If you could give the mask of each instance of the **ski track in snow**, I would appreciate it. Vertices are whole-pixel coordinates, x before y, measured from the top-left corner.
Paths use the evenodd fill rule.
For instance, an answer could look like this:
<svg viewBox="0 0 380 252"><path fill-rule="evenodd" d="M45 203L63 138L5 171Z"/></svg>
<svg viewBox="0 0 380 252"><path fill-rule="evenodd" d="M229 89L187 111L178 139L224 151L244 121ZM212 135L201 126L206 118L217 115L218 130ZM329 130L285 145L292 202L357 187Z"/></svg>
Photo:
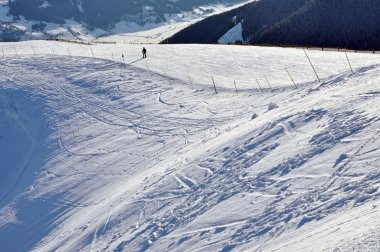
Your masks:
<svg viewBox="0 0 380 252"><path fill-rule="evenodd" d="M18 104L17 117L13 115L10 99L0 103L0 115L5 121L0 126L0 138L7 125L24 125L20 129L35 140L34 149L24 157L27 163L14 181L0 192L10 191L0 199L0 246L9 251L37 250L132 251L265 251L309 249L321 240L332 239L326 249L343 249L360 248L368 244L369 249L376 248L377 235L373 230L375 223L366 230L370 236L349 244L342 235L344 231L361 224L360 209L364 209L375 217L380 217L371 205L380 200L380 172L378 167L380 150L379 81L380 66L375 64L357 67L353 73L337 70L336 75L326 74L321 83L307 80L298 84L300 88L276 86L274 92L245 89L237 95L232 89L221 87L218 96L192 73L195 89L176 75L167 77L168 69L164 69L164 76L154 69L154 59L150 59L153 71L138 62L128 66L107 60L76 57L24 56L1 58L0 95L12 97L18 92L25 97L24 107ZM21 124L28 108L40 112L47 123L40 127L46 130L46 137L37 141L29 127L33 124L33 118L28 118L28 124ZM33 161L41 140L48 149L43 157L37 156L41 162ZM15 212L16 220L5 221L10 212ZM256 55L258 64L264 64L260 59L268 52ZM273 101L278 107L268 111L268 106ZM16 237L21 237L17 244L8 242ZM26 174L35 174L33 180L26 179ZM24 231L32 226L33 232ZM194 55L199 46L194 46Z"/></svg>

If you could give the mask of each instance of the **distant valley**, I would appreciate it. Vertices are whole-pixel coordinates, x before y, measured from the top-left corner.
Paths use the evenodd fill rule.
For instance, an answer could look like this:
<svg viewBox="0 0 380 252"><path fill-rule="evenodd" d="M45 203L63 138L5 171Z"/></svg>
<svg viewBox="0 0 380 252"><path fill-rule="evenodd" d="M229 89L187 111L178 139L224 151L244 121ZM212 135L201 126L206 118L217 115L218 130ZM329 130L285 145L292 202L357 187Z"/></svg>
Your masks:
<svg viewBox="0 0 380 252"><path fill-rule="evenodd" d="M6 41L25 40L45 38L58 38L87 39L129 34L124 38L131 42L158 42L163 38L169 36L198 20L248 1L236 0L221 1L215 0L193 0L189 1L181 0L176 1L170 0L143 0L139 1L127 0L111 0L107 1L101 0L73 0L69 1L55 0L15 0L11 1L0 1L0 41Z"/></svg>

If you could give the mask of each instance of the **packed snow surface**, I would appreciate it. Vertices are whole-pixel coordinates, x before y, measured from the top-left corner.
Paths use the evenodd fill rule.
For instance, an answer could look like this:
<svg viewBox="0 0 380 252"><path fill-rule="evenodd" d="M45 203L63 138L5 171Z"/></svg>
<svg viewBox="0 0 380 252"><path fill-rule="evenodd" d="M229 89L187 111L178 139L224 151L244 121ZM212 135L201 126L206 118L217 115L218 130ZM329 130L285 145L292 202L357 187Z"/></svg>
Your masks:
<svg viewBox="0 0 380 252"><path fill-rule="evenodd" d="M141 59L141 46L109 45L82 45L32 41L12 44L0 43L0 247L2 251L379 251L380 199L380 74L379 55L347 53L354 72L351 72L345 53L306 50L321 81L319 82L303 50L239 46L183 45L148 45L148 59Z"/></svg>
<svg viewBox="0 0 380 252"><path fill-rule="evenodd" d="M225 44L231 43L244 42L244 39L242 34L243 30L241 22L240 22L237 24L232 28L218 40L218 43Z"/></svg>

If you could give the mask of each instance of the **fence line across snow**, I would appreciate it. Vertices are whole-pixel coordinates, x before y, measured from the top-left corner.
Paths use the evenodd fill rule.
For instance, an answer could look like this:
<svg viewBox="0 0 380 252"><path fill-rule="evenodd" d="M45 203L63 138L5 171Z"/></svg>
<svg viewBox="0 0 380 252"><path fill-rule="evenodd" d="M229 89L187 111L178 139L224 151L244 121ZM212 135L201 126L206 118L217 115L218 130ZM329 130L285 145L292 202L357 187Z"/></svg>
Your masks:
<svg viewBox="0 0 380 252"><path fill-rule="evenodd" d="M95 51L98 55L95 55L94 50L91 46L87 52L90 53L93 59L99 58L100 59L108 59L111 57L112 61L117 62L122 62L115 59L114 51L109 52L109 56L104 56L104 51L100 53L97 51ZM71 51L70 51L69 47L65 47L57 53L52 45L51 50L53 56L66 55L71 57L76 56L84 56L82 55L77 55ZM321 80L312 61L304 48L303 51L311 66L319 82L321 82ZM262 77L266 82L271 92L281 90L281 88L273 88L270 82L269 82L267 74L262 73ZM17 58L21 55L32 55L26 53L22 54L22 50L18 51L15 44L13 42L11 48L7 48L12 51L12 48ZM187 71L187 76L182 76L182 80L186 80L186 77L190 82L191 88L193 89L195 83L193 79L190 75L190 71ZM211 79L213 87L215 94L219 94L218 93L213 73L212 72L208 73L205 73L204 76L211 74ZM285 70L295 88L299 88L295 81L293 77L290 73L287 67L285 67ZM166 78L170 78L166 71L162 70L156 70L158 64L152 61L153 67L153 71L163 72ZM350 71L354 72L351 62L346 52L344 52ZM238 95L239 93L237 86L237 80L241 84L238 79L233 79L234 90ZM74 41L58 40L56 41L62 42L66 42L79 44L87 46L92 44L82 43L78 43ZM30 47L33 55L38 56L38 52L32 44ZM257 85L262 94L264 91L258 79L256 79ZM6 53L5 49L1 44L2 57L6 59ZM224 87L228 87L230 85L226 85L227 81L222 81L222 86L221 90L224 90ZM151 67L149 67L148 62L144 60L145 65L148 71L151 71ZM85 52L85 50L80 50L80 48L75 48L80 52ZM127 64L122 57L123 61L127 68ZM44 48L42 49L48 52L48 48ZM273 78L272 74L268 77ZM121 55L124 55L122 51ZM207 82L201 82L205 84ZM253 83L251 81L251 86ZM41 51L41 48L38 49ZM229 88L232 90L232 87Z"/></svg>
<svg viewBox="0 0 380 252"><path fill-rule="evenodd" d="M380 54L380 51L374 50L359 50L342 48L326 47L303 46L291 45L281 45L259 44L243 44L229 43L225 44L221 43L214 43L211 45L218 45L241 46L264 47L292 48L297 49L304 49L311 50L341 52L359 53L376 54ZM124 39L122 43L120 43L115 40L105 40L98 39L86 41L80 40L71 40L60 38L56 38L54 39L44 39L50 41L57 41L62 42L82 44L86 45L101 44L132 44L130 45L141 44L141 45L145 44L150 45L167 44L169 43L161 43L168 40L166 38L161 42L156 43L152 42L128 42Z"/></svg>

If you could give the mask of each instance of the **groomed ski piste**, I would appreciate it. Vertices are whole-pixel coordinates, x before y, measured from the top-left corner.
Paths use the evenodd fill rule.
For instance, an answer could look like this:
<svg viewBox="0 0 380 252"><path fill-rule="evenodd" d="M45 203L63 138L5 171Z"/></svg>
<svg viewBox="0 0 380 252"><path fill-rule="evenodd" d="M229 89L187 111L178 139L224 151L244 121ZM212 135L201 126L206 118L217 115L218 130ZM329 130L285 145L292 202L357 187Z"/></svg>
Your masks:
<svg viewBox="0 0 380 252"><path fill-rule="evenodd" d="M39 41L0 44L4 53L0 55L0 251L298 251L380 251L380 190L380 55L347 53L353 72L344 53L306 50L318 76L319 82L303 50L244 46L190 45L147 45L148 59L141 59L141 45L95 45L91 46Z"/></svg>

